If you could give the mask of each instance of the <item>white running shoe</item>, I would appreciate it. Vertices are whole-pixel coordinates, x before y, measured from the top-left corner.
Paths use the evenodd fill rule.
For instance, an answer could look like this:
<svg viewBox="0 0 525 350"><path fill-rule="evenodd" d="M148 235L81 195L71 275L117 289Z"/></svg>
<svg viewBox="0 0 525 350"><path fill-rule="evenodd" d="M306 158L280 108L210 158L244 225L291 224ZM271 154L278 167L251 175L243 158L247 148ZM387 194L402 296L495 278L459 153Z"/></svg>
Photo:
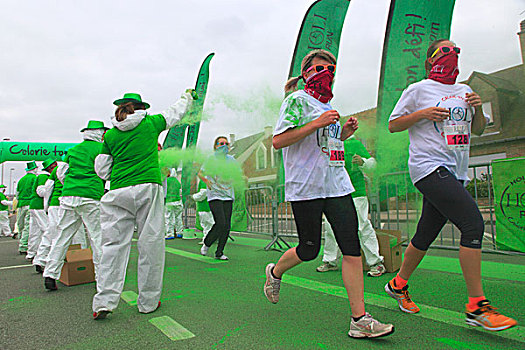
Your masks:
<svg viewBox="0 0 525 350"><path fill-rule="evenodd" d="M225 255L223 253L223 255L219 257L215 257L215 259L220 260L229 260L229 258Z"/></svg>
<svg viewBox="0 0 525 350"><path fill-rule="evenodd" d="M203 244L203 245L200 250L201 255L206 256L210 247L207 246Z"/></svg>
<svg viewBox="0 0 525 350"><path fill-rule="evenodd" d="M334 271L338 270L338 266L330 263L328 262L323 262L323 264L317 267L316 270L318 272L323 272Z"/></svg>
<svg viewBox="0 0 525 350"><path fill-rule="evenodd" d="M367 273L368 276L373 277L378 277L382 275L386 272L386 269L383 264L380 263L376 265L370 267L370 269Z"/></svg>
<svg viewBox="0 0 525 350"><path fill-rule="evenodd" d="M394 326L391 324L384 324L376 320L375 320L370 314L366 313L360 320L356 322L352 319L349 330L348 335L354 338L373 338L385 336L392 334L394 331Z"/></svg>
<svg viewBox="0 0 525 350"><path fill-rule="evenodd" d="M266 274L266 279L264 287L264 293L268 300L276 305L279 299L279 295L281 280L274 277L271 272L275 265L275 264L271 263L266 266L265 272Z"/></svg>

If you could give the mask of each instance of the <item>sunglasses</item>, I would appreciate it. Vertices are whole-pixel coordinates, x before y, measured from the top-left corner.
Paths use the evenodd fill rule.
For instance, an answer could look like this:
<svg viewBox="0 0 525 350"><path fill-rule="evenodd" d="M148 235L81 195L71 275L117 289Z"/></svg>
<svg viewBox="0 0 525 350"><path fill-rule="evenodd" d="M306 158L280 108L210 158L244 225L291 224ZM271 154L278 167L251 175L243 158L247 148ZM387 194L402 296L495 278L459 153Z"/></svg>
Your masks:
<svg viewBox="0 0 525 350"><path fill-rule="evenodd" d="M330 64L325 65L320 64L312 66L305 71L305 73L307 73L312 70L315 70L316 72L320 72L326 69L327 70L332 73L335 73L336 65Z"/></svg>
<svg viewBox="0 0 525 350"><path fill-rule="evenodd" d="M222 142L217 142L217 146L229 145L229 143L224 141L220 141Z"/></svg>
<svg viewBox="0 0 525 350"><path fill-rule="evenodd" d="M441 52L443 54L447 54L451 52L452 51L456 52L456 54L459 54L461 50L459 47L445 46L444 46L437 48L434 52L430 57L431 58L432 58L439 52Z"/></svg>

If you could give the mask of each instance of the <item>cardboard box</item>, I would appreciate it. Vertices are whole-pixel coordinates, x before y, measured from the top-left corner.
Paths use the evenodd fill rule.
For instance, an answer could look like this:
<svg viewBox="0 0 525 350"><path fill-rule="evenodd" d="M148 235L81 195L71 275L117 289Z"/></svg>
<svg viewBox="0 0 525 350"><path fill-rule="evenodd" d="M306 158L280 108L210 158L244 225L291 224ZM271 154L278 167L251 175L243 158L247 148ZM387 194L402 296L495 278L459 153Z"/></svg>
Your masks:
<svg viewBox="0 0 525 350"><path fill-rule="evenodd" d="M60 281L67 286L71 286L76 285L94 282L95 281L94 270L94 266L92 258L92 253L90 249L81 249L80 244L70 245L66 254L66 261L63 266L61 274Z"/></svg>
<svg viewBox="0 0 525 350"><path fill-rule="evenodd" d="M397 230L388 230L376 229L376 235L378 240L379 246L379 252L384 258L384 264L386 271L391 273L396 271L400 268L402 260L402 244L407 240L403 240L401 231ZM363 266L366 271L370 268L366 264L365 258L363 253L361 252L362 256Z"/></svg>

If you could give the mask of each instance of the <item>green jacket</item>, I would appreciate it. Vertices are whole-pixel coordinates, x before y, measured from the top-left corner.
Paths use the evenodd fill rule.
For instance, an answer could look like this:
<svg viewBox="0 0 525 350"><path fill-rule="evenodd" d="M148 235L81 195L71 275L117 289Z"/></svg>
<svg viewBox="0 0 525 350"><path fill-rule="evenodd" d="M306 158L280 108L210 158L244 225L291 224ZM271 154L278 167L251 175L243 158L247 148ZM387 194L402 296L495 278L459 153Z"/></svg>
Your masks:
<svg viewBox="0 0 525 350"><path fill-rule="evenodd" d="M181 193L181 184L176 177L170 177L167 177L167 189L166 202L168 203L172 202L181 201L182 200Z"/></svg>
<svg viewBox="0 0 525 350"><path fill-rule="evenodd" d="M69 164L69 168L66 174L62 191L62 196L73 196L100 200L104 193L104 181L95 173L94 166L95 158L101 153L102 143L89 140L84 141L68 150L68 152L64 161Z"/></svg>
<svg viewBox="0 0 525 350"><path fill-rule="evenodd" d="M371 156L364 146L361 141L353 137L344 141L345 161L345 167L350 177L352 184L356 191L351 194L353 198L366 196L366 185L365 181L364 176L358 165L352 163L352 158L354 155L358 155L364 158L371 158Z"/></svg>
<svg viewBox="0 0 525 350"><path fill-rule="evenodd" d="M59 206L59 197L60 199L62 193L63 185L58 178L56 173L57 173L58 166L57 166L52 171L49 179L53 181L54 183L53 191L49 200L49 206Z"/></svg>
<svg viewBox="0 0 525 350"><path fill-rule="evenodd" d="M42 210L44 209L44 198L39 196L36 191L38 186L43 186L49 178L49 175L45 174L41 174L36 177L36 179L33 185L31 201L30 202L29 209Z"/></svg>
<svg viewBox="0 0 525 350"><path fill-rule="evenodd" d="M0 192L0 211L8 211L8 206L3 204L1 204L1 201L7 200L7 198L4 193Z"/></svg>
<svg viewBox="0 0 525 350"><path fill-rule="evenodd" d="M210 208L207 199L204 199L204 200L196 202L196 208L197 212L210 212ZM198 186L198 190L207 189L207 188L206 184L202 181L200 181Z"/></svg>
<svg viewBox="0 0 525 350"><path fill-rule="evenodd" d="M29 206L32 196L32 192L34 183L37 177L36 174L28 173L22 177L18 182L17 186L18 200L18 207Z"/></svg>
<svg viewBox="0 0 525 350"><path fill-rule="evenodd" d="M129 127L122 127L123 130L114 127L106 132L101 153L110 155L113 159L113 164L111 174L110 190L131 186L148 183L162 184L158 155L158 138L161 132L165 130L166 126L165 118L161 114L144 116L136 125L132 124L133 120L126 120L119 123L124 125L131 124Z"/></svg>

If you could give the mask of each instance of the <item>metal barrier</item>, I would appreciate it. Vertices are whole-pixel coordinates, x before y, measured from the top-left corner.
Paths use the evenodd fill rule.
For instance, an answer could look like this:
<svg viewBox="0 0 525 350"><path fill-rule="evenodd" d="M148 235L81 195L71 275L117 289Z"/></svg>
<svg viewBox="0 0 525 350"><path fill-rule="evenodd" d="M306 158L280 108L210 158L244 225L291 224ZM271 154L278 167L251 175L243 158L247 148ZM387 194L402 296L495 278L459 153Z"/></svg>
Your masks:
<svg viewBox="0 0 525 350"><path fill-rule="evenodd" d="M375 188L379 189L369 196L372 222L374 228L401 230L406 236L409 241L415 232L420 215L422 203L422 196L412 184L408 172L397 172L379 176ZM485 232L482 246L483 250L498 250L494 240L496 235L495 226L494 199L492 181L492 169L490 163L469 166L469 176L472 180L466 187L476 201L483 217L485 225ZM436 247L458 249L461 232L448 220L432 246Z"/></svg>
<svg viewBox="0 0 525 350"><path fill-rule="evenodd" d="M372 224L375 228L401 230L409 241L415 232L421 212L422 196L418 190L413 186L407 171L383 174L376 179L373 187L379 190L369 191L370 213ZM255 187L247 189L245 195L246 205L250 219L248 223L248 232L271 236L272 240L264 249L268 250L277 248L282 249L290 246L283 238L297 238L297 230L290 202L284 201L284 185L279 185L274 188L267 186ZM486 251L498 250L495 242L496 230L495 225L494 198L492 182L492 168L490 163L469 166L469 175L472 181L468 184L467 188L477 203L485 223L485 231L482 249ZM452 223L447 222L432 247L459 249L460 232ZM195 219L195 212L194 207L186 208L186 226L190 225Z"/></svg>

